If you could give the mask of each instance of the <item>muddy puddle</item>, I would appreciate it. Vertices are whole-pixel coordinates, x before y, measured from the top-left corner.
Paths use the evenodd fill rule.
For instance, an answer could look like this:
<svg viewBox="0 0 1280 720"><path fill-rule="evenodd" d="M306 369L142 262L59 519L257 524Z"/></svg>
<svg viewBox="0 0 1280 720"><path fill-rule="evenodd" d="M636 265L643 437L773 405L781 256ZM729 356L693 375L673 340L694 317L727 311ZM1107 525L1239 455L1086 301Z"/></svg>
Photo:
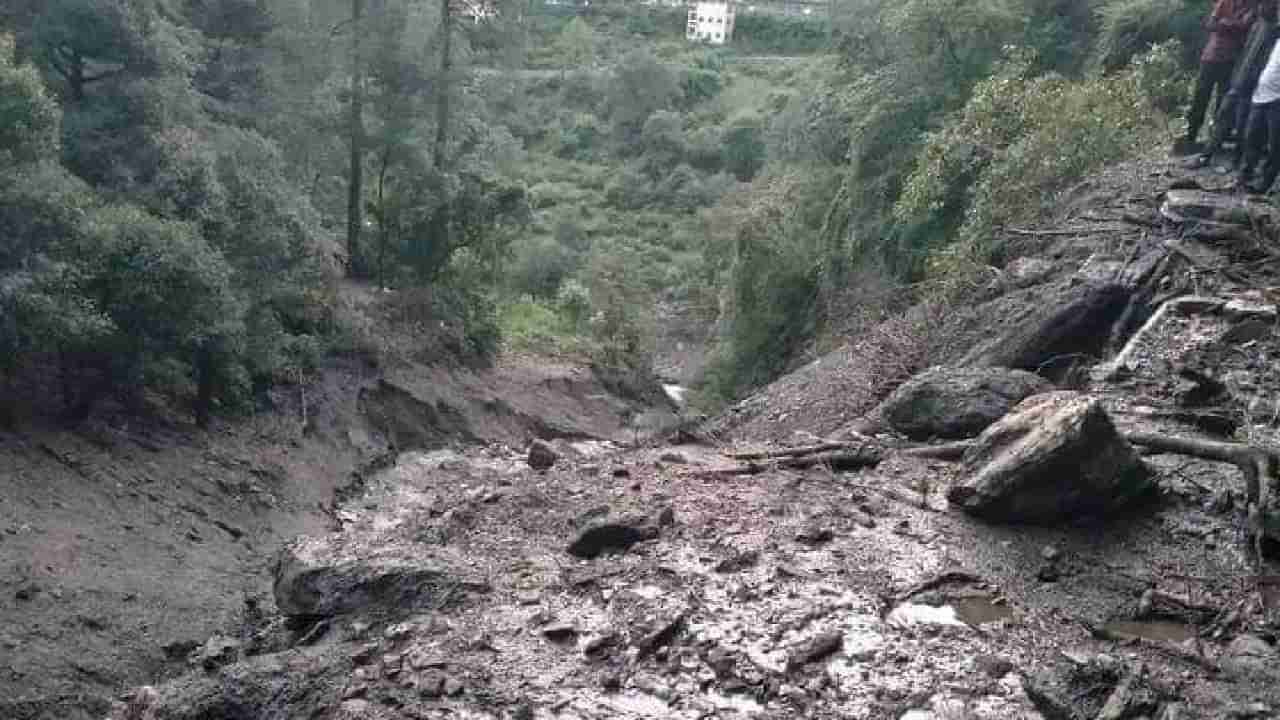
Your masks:
<svg viewBox="0 0 1280 720"><path fill-rule="evenodd" d="M1197 636L1196 628L1185 624L1169 621L1118 621L1107 624L1104 628L1108 632L1118 636L1141 639L1168 642L1178 644Z"/></svg>
<svg viewBox="0 0 1280 720"><path fill-rule="evenodd" d="M919 603L905 602L898 605L884 618L889 625L900 628L924 625L933 625L967 627L976 628L985 624L1013 619L1014 613L1008 605L986 597L968 597L948 600L945 604L937 606Z"/></svg>

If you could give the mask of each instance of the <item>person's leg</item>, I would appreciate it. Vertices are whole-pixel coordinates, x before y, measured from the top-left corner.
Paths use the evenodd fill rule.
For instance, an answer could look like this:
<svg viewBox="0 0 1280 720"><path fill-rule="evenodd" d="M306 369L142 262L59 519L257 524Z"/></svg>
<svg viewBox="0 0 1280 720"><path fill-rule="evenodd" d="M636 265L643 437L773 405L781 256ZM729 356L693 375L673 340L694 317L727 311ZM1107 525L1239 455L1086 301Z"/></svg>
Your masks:
<svg viewBox="0 0 1280 720"><path fill-rule="evenodd" d="M1280 173L1280 101L1266 104L1265 107L1266 132L1268 146L1261 180L1255 188L1259 192L1268 192Z"/></svg>
<svg viewBox="0 0 1280 720"><path fill-rule="evenodd" d="M1209 103L1213 93L1216 67L1216 63L1201 63L1195 85L1194 95L1186 117L1187 131L1183 141L1188 147L1195 143L1204 120Z"/></svg>
<svg viewBox="0 0 1280 720"><path fill-rule="evenodd" d="M1199 159L1199 164L1203 166L1211 162L1214 154L1221 150L1231 134L1235 132L1239 127L1236 121L1241 98L1238 93L1230 90L1223 99L1215 118L1209 144L1204 149Z"/></svg>
<svg viewBox="0 0 1280 720"><path fill-rule="evenodd" d="M1262 106L1252 105L1246 123L1243 158L1243 162L1239 168L1238 176L1240 185L1247 185L1252 178L1253 173L1259 160L1266 137L1266 125Z"/></svg>

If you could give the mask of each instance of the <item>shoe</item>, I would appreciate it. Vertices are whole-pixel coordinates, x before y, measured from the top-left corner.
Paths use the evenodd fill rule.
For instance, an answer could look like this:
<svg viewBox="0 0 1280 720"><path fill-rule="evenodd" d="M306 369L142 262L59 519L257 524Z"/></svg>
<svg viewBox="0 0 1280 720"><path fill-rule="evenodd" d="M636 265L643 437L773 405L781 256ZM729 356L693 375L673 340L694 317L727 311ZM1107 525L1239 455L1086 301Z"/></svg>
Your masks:
<svg viewBox="0 0 1280 720"><path fill-rule="evenodd" d="M1178 157L1190 155L1194 153L1199 149L1196 141L1184 137L1176 141L1172 148L1172 155Z"/></svg>
<svg viewBox="0 0 1280 720"><path fill-rule="evenodd" d="M1212 155L1208 153L1203 154L1195 155L1183 163L1183 166L1188 169L1197 169L1206 167L1212 162Z"/></svg>

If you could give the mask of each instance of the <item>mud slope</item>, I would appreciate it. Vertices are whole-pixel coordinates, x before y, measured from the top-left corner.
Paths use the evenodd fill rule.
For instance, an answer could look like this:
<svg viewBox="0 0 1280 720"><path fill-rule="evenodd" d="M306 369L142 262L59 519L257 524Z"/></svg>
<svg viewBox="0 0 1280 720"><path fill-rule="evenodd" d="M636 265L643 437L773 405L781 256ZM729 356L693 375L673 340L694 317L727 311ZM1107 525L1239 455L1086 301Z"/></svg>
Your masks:
<svg viewBox="0 0 1280 720"><path fill-rule="evenodd" d="M0 719L103 717L109 700L125 688L186 671L211 636L237 637L245 624L273 613L269 570L281 543L301 533L324 534L334 526L334 495L361 473L384 462L392 447L407 450L465 442L522 446L534 437L606 437L623 432L638 409L608 393L587 368L521 361L486 371L449 370L406 364L387 374L367 367L338 363L309 387L280 392L275 411L201 432L183 422L105 414L74 432L34 424L17 431L0 431Z"/></svg>

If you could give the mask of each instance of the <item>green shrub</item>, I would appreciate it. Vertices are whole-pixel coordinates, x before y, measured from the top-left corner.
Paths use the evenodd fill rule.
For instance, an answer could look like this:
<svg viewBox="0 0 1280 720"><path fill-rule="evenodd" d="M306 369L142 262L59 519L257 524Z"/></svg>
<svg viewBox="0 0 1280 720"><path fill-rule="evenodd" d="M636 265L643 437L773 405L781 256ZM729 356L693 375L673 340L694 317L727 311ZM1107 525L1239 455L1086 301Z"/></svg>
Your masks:
<svg viewBox="0 0 1280 720"><path fill-rule="evenodd" d="M979 84L966 106L939 131L930 134L893 212L917 257L960 254L982 264L990 260L996 231L1009 225L1035 219L1055 193L1094 169L1130 156L1160 137L1161 115L1143 94L1136 71L1074 82L1056 74L1032 76L1030 59L1024 54L1015 54L988 80Z"/></svg>
<svg viewBox="0 0 1280 720"><path fill-rule="evenodd" d="M1210 5L1196 0L1106 0L1098 5L1102 31L1097 41L1096 62L1104 71L1115 71L1127 66L1137 57L1145 53L1154 46L1172 40L1180 42L1182 66L1194 66L1196 59L1195 53L1202 44L1204 32L1201 23Z"/></svg>

